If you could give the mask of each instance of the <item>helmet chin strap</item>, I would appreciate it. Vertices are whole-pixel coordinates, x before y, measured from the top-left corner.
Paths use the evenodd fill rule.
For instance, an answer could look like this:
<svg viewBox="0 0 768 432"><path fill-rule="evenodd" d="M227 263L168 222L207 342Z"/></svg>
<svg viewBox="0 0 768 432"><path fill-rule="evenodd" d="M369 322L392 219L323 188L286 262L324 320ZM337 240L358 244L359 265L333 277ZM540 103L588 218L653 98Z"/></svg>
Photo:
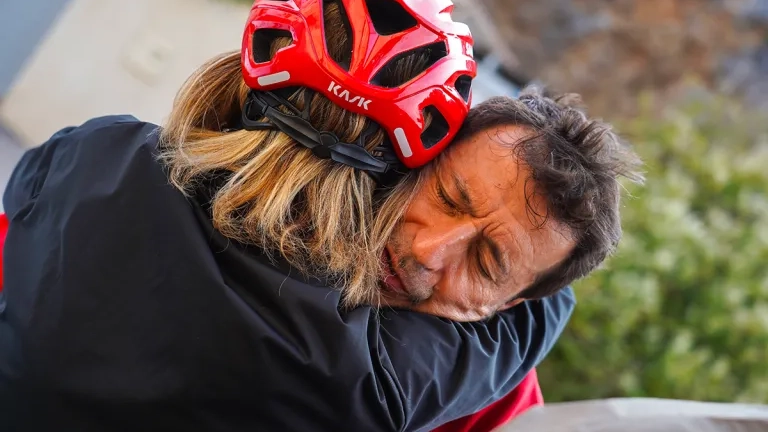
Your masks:
<svg viewBox="0 0 768 432"><path fill-rule="evenodd" d="M272 92L250 91L242 113L241 128L247 130L279 130L289 136L303 146L311 150L316 157L323 159L329 159L365 172L378 183L388 183L392 175L405 174L404 170L387 137L384 142L372 150L380 156L375 156L367 151L364 146L367 139L380 128L375 122L371 122L355 143L347 143L340 140L334 133L317 130L311 123L309 119L311 101L316 92L304 89L304 107L301 111L289 101ZM286 113L280 110L281 106L287 108L292 113ZM263 122L254 119L265 118L269 121Z"/></svg>

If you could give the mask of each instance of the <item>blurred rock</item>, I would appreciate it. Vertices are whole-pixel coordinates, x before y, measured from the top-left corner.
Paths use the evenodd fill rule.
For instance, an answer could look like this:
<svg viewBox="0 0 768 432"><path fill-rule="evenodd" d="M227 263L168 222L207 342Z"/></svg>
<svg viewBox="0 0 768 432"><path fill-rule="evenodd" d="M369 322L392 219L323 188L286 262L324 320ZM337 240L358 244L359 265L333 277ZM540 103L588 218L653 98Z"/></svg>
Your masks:
<svg viewBox="0 0 768 432"><path fill-rule="evenodd" d="M507 42L520 62L511 74L543 82L557 90L581 92L594 112L600 114L632 114L637 107L637 95L648 90L663 100L678 95L692 80L711 90L737 94L752 104L768 109L768 0L483 0L497 26L503 40Z"/></svg>

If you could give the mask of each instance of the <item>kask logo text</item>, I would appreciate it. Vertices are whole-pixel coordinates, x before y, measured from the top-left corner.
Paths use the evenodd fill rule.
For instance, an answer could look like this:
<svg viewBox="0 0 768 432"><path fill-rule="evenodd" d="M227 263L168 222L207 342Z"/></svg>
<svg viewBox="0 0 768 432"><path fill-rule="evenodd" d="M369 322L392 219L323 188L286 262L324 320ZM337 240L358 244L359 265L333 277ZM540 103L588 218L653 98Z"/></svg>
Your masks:
<svg viewBox="0 0 768 432"><path fill-rule="evenodd" d="M362 108L369 111L369 105L372 101L359 96L352 96L349 91L345 89L340 85L331 80L328 90L330 92L339 98L353 104L357 103L357 106Z"/></svg>

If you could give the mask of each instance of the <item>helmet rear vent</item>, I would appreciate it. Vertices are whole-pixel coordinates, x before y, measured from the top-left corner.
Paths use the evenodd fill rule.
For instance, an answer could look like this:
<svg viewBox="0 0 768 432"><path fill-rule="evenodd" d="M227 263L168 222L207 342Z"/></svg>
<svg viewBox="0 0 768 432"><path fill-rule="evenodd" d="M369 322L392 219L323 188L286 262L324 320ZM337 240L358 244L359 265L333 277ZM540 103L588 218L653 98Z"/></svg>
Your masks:
<svg viewBox="0 0 768 432"><path fill-rule="evenodd" d="M253 60L257 63L262 63L271 61L274 57L274 53L272 51L273 43L279 39L286 38L290 41L286 46L287 46L293 43L293 39L291 34L289 31L277 29L259 29L254 32L252 39Z"/></svg>
<svg viewBox="0 0 768 432"><path fill-rule="evenodd" d="M341 0L323 0L324 34L326 46L326 50L335 63L348 72L352 56L353 36L349 18L343 3ZM336 11L330 12L328 8L334 8L335 5Z"/></svg>
<svg viewBox="0 0 768 432"><path fill-rule="evenodd" d="M418 22L398 1L392 0L365 0L369 15L375 30L379 35L386 36L402 32L417 26Z"/></svg>
<svg viewBox="0 0 768 432"><path fill-rule="evenodd" d="M435 106L429 104L423 111L423 118L430 123L421 134L421 140L425 149L429 149L446 137L450 129L450 127L447 120Z"/></svg>
<svg viewBox="0 0 768 432"><path fill-rule="evenodd" d="M391 59L385 66L381 68L372 81L373 84L388 88L394 88L402 86L406 84L424 72L438 61L447 56L447 50L445 42L437 42L419 48L415 50L403 53ZM406 74L402 73L403 70L407 70L412 73Z"/></svg>
<svg viewBox="0 0 768 432"><path fill-rule="evenodd" d="M469 98L471 93L472 77L468 75L462 75L455 81L455 87L465 102L469 102Z"/></svg>

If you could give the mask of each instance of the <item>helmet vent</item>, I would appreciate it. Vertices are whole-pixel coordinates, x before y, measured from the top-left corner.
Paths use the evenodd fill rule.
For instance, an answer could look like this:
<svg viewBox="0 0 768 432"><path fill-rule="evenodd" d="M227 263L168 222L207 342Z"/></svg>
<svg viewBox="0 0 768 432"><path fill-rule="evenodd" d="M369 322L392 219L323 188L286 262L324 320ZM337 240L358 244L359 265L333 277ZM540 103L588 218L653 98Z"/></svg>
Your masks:
<svg viewBox="0 0 768 432"><path fill-rule="evenodd" d="M421 140L425 149L429 149L446 137L450 129L450 127L447 120L435 106L429 105L422 112L425 122L429 123L421 135Z"/></svg>
<svg viewBox="0 0 768 432"><path fill-rule="evenodd" d="M293 39L291 34L289 31L276 29L259 29L254 32L252 39L253 60L257 63L263 63L271 61L274 57L272 50L274 42L285 37L290 41L286 46L293 43Z"/></svg>
<svg viewBox="0 0 768 432"><path fill-rule="evenodd" d="M398 1L392 0L365 0L369 15L375 30L379 35L386 36L402 32L417 26L418 22Z"/></svg>
<svg viewBox="0 0 768 432"><path fill-rule="evenodd" d="M403 53L391 59L385 66L381 68L372 81L373 84L388 88L394 88L402 86L406 84L424 72L441 59L447 56L447 50L444 42L437 42L419 48L415 50ZM402 73L404 69L412 72L407 75Z"/></svg>
<svg viewBox="0 0 768 432"><path fill-rule="evenodd" d="M351 25L344 5L341 0L323 0L324 34L326 46L326 50L335 63L348 72L352 57L353 35Z"/></svg>
<svg viewBox="0 0 768 432"><path fill-rule="evenodd" d="M469 98L471 93L472 77L468 75L462 75L455 81L455 87L465 102L469 102Z"/></svg>

